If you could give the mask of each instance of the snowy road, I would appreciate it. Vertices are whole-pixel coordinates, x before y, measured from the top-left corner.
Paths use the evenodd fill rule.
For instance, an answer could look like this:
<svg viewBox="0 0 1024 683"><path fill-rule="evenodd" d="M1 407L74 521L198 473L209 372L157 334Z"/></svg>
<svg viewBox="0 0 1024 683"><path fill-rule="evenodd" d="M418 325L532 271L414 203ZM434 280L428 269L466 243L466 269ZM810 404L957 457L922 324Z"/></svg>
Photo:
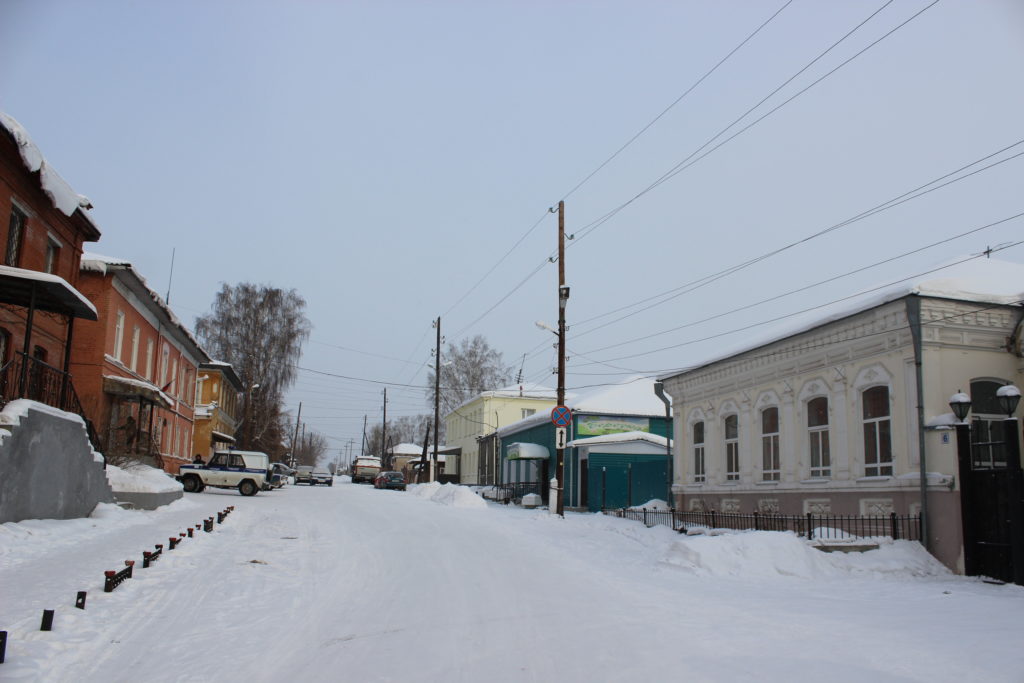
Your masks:
<svg viewBox="0 0 1024 683"><path fill-rule="evenodd" d="M800 680L859 681L1019 681L1024 679L1024 588L987 584L942 573L927 559L906 551L851 558L827 556L786 535L764 533L696 539L594 515L569 515L565 521L516 508L447 506L414 495L340 483L332 488L291 487L246 499L232 492L208 491L152 513L107 510L92 520L26 522L0 526L0 629L11 631L6 664L0 664L0 679L62 681L286 681L643 681L674 678L693 681ZM102 594L102 572L231 504L237 509L213 534L199 534L110 594ZM43 608L58 609L53 633L37 631ZM77 590L90 591L85 612L71 607Z"/></svg>

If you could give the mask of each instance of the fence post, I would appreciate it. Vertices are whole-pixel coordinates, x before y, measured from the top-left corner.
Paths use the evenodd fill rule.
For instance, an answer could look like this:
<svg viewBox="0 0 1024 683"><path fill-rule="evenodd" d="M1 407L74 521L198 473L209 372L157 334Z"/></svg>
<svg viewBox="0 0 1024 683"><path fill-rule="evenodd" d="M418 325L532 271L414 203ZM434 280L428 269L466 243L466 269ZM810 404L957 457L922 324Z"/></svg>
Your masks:
<svg viewBox="0 0 1024 683"><path fill-rule="evenodd" d="M40 630L43 631L51 631L52 627L54 614L54 610L45 610L44 608L43 612Z"/></svg>
<svg viewBox="0 0 1024 683"><path fill-rule="evenodd" d="M717 528L716 519L716 514L715 510L711 510L710 513L711 524L711 528Z"/></svg>
<svg viewBox="0 0 1024 683"><path fill-rule="evenodd" d="M647 509L645 506L642 510L643 516L643 522L645 526L649 526L648 523L648 514Z"/></svg>
<svg viewBox="0 0 1024 683"><path fill-rule="evenodd" d="M8 631L0 631L0 663L5 663L5 655Z"/></svg>
<svg viewBox="0 0 1024 683"><path fill-rule="evenodd" d="M890 512L890 519L891 535L894 540L899 540L898 527L897 520L895 512Z"/></svg>
<svg viewBox="0 0 1024 683"><path fill-rule="evenodd" d="M75 607L79 609L85 609L87 593L86 591L79 591L76 598Z"/></svg>
<svg viewBox="0 0 1024 683"><path fill-rule="evenodd" d="M807 531L807 540L813 540L812 519L812 513L808 512L806 515Z"/></svg>
<svg viewBox="0 0 1024 683"><path fill-rule="evenodd" d="M756 509L753 514L754 518L754 522L755 530L760 530L760 522L759 513Z"/></svg>

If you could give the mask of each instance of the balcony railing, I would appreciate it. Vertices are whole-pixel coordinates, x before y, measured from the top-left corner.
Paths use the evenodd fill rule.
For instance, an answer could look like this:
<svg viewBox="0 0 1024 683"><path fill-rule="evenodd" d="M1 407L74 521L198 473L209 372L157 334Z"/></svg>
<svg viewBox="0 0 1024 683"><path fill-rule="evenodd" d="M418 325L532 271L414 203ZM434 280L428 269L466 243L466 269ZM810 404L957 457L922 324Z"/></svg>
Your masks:
<svg viewBox="0 0 1024 683"><path fill-rule="evenodd" d="M12 360L0 368L0 408L4 407L9 401L21 398L32 400L81 416L84 420L90 440L96 450L102 450L100 441L92 423L85 415L81 404L72 384L71 375L38 359L16 351Z"/></svg>

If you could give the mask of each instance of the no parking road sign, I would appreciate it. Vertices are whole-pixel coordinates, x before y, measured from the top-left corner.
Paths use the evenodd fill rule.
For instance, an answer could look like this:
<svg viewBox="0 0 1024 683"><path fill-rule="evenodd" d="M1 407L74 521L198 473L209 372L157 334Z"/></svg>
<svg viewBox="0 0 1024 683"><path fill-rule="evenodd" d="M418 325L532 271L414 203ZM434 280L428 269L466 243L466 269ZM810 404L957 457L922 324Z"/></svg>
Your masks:
<svg viewBox="0 0 1024 683"><path fill-rule="evenodd" d="M551 419L554 425L558 427L566 427L571 423L572 417L571 411L567 406L559 405L552 409L551 415Z"/></svg>

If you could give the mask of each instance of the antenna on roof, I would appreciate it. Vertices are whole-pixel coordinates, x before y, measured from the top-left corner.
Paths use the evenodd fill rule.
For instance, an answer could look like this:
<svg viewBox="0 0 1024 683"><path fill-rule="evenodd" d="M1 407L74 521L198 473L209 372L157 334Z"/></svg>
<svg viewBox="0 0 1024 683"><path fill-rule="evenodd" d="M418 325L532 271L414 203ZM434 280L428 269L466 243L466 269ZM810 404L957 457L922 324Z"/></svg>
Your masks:
<svg viewBox="0 0 1024 683"><path fill-rule="evenodd" d="M165 300L168 305L170 304L171 296L171 286L173 277L173 273L175 256L176 248L172 248L172 256L170 270L167 293Z"/></svg>

